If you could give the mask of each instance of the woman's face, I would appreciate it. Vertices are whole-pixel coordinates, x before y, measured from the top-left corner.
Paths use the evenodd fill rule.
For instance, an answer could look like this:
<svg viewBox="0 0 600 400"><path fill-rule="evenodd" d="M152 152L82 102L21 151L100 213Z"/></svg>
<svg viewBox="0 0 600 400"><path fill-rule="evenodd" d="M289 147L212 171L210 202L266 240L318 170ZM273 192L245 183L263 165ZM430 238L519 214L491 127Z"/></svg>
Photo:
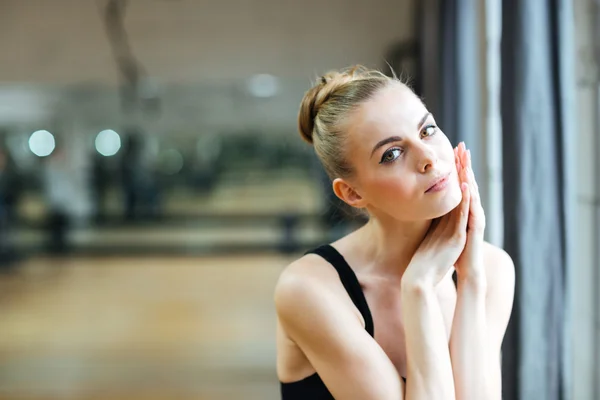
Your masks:
<svg viewBox="0 0 600 400"><path fill-rule="evenodd" d="M348 143L345 151L355 172L350 183L360 198L359 205L381 217L385 215L404 221L413 221L437 218L449 212L459 204L462 197L455 162L453 147L445 135L437 126L433 117L427 110L419 98L407 87L398 83L394 83L376 94L373 98L362 105L347 120Z"/></svg>

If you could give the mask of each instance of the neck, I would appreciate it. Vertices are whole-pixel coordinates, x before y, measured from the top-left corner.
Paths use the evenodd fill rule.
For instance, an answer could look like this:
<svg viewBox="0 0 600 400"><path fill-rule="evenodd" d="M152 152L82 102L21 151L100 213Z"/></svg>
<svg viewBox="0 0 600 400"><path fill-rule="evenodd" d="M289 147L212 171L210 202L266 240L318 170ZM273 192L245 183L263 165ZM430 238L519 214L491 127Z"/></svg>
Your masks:
<svg viewBox="0 0 600 400"><path fill-rule="evenodd" d="M369 273L392 278L402 276L426 234L431 224L431 220L403 222L391 219L383 220L372 217L367 224L360 228L359 239L364 245L365 268Z"/></svg>

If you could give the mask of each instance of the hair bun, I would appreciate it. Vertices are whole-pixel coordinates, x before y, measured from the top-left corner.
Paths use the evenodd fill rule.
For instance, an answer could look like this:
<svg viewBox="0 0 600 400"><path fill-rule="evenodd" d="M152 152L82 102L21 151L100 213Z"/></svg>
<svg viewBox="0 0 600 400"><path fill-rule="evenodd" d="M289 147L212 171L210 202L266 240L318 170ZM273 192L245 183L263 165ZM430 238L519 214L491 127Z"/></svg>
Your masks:
<svg viewBox="0 0 600 400"><path fill-rule="evenodd" d="M363 77L363 75L368 74L368 70L361 66L356 66L340 71L331 71L321 77L315 86L306 92L301 103L298 119L298 124L300 133L303 139L309 143L313 144L313 136L315 120L322 105L330 99L334 92L347 83Z"/></svg>

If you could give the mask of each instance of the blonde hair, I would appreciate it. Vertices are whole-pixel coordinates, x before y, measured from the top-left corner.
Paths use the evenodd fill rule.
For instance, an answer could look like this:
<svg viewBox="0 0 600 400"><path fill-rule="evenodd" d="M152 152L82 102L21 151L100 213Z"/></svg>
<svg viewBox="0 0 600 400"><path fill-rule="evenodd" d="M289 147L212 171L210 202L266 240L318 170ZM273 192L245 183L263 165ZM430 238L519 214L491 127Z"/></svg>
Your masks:
<svg viewBox="0 0 600 400"><path fill-rule="evenodd" d="M344 129L342 123L346 116L364 102L369 99L377 92L393 82L400 82L396 76L389 77L379 71L358 65L338 71L332 71L322 76L315 86L306 92L301 103L298 119L298 125L300 133L303 139L314 146L315 151L325 170L331 179L350 176L353 171L350 164L344 155Z"/></svg>

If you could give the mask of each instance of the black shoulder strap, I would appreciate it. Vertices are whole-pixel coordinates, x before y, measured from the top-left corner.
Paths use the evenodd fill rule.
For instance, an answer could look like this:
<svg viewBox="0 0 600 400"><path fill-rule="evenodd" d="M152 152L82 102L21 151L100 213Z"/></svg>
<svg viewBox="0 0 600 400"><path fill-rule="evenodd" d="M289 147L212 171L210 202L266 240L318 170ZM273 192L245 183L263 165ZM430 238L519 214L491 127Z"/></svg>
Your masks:
<svg viewBox="0 0 600 400"><path fill-rule="evenodd" d="M340 277L341 282L349 295L351 299L362 315L365 321L365 328L368 333L374 337L374 326L372 316L362 289L356 275L344 258L335 248L329 245L324 245L304 253L306 254L313 253L319 255L331 264L337 271Z"/></svg>
<svg viewBox="0 0 600 400"><path fill-rule="evenodd" d="M452 279L454 283L456 289L458 286L457 279L457 274L456 270L455 270L452 275Z"/></svg>

